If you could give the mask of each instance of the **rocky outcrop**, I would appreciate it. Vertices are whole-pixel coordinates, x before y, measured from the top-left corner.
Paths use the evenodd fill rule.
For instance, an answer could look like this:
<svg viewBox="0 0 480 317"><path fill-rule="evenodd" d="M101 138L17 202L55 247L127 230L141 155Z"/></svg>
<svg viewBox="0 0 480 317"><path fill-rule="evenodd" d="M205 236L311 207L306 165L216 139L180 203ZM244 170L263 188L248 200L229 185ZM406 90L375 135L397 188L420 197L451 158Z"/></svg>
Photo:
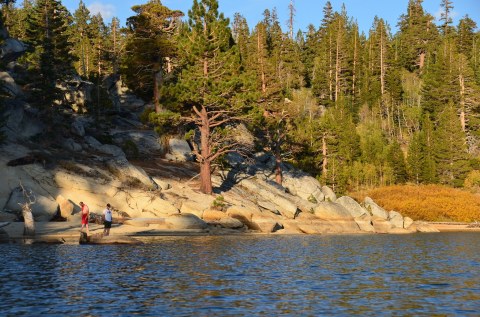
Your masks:
<svg viewBox="0 0 480 317"><path fill-rule="evenodd" d="M0 60L4 63L6 64L17 59L17 58L21 56L25 53L27 49L26 45L22 42L16 39L8 37L3 42L0 47ZM1 37L4 38L9 35L5 35Z"/></svg>
<svg viewBox="0 0 480 317"><path fill-rule="evenodd" d="M370 197L366 197L364 203L366 209L370 212L372 216L375 216L386 220L387 218L388 220L388 212L386 211L375 203Z"/></svg>
<svg viewBox="0 0 480 317"><path fill-rule="evenodd" d="M182 214L175 214L170 216L165 219L165 222L168 228L181 229L207 229L207 223L202 220L198 217L192 214L184 213Z"/></svg>
<svg viewBox="0 0 480 317"><path fill-rule="evenodd" d="M169 160L174 161L182 162L189 161L193 160L193 158L190 147L187 141L180 139L172 138L168 140L168 152L165 157Z"/></svg>

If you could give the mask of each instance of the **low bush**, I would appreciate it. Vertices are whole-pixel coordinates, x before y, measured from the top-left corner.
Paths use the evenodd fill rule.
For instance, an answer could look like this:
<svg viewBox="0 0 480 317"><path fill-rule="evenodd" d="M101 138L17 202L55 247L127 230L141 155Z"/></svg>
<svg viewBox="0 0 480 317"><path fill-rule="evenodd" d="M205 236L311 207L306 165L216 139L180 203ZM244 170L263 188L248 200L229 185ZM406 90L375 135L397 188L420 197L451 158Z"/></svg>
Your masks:
<svg viewBox="0 0 480 317"><path fill-rule="evenodd" d="M434 221L471 222L480 220L480 195L463 190L439 185L394 185L358 192L348 194L361 203L366 196L370 197L379 205L388 211L393 210L400 212L403 216L407 216L415 220Z"/></svg>

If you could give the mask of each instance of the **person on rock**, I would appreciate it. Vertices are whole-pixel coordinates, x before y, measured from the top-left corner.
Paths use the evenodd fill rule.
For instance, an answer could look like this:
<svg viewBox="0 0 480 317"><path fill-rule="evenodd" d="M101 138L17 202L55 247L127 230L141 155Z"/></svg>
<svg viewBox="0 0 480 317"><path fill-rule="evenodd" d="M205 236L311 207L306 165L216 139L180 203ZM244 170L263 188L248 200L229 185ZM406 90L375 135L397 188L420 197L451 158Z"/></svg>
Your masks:
<svg viewBox="0 0 480 317"><path fill-rule="evenodd" d="M83 228L86 227L87 235L89 234L89 224L88 226L89 218L89 209L87 205L82 202L79 203L79 204L81 208L81 231L83 231Z"/></svg>
<svg viewBox="0 0 480 317"><path fill-rule="evenodd" d="M111 205L108 203L107 202L106 208L103 212L104 228L103 235L108 237L112 223L112 214Z"/></svg>

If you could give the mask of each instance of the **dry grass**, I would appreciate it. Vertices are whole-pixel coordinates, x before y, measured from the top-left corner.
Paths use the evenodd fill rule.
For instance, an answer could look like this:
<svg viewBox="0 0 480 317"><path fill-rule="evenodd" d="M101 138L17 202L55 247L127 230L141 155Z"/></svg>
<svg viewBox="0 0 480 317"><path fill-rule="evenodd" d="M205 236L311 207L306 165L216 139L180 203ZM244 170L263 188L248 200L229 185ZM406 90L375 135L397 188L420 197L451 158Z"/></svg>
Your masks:
<svg viewBox="0 0 480 317"><path fill-rule="evenodd" d="M449 187L436 185L424 185L420 186L412 185L394 185L348 194L361 203L364 200L365 196L369 196L378 204L387 210L394 210L415 220L436 221L469 222L480 221L480 195L466 191Z"/></svg>

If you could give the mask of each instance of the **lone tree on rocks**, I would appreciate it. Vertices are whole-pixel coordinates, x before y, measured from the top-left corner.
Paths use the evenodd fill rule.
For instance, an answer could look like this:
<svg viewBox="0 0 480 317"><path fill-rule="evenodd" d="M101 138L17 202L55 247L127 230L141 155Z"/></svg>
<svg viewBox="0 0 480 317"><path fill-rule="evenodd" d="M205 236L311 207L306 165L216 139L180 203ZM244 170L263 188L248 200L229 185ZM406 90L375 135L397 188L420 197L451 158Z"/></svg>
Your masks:
<svg viewBox="0 0 480 317"><path fill-rule="evenodd" d="M228 19L218 12L218 0L194 0L192 9L188 13L189 19L179 36L178 41L182 55L180 59L181 63L177 70L178 76L161 90L162 105L169 110L163 113L151 115L151 119L160 125L171 125L172 121L168 117L182 119L178 121L177 128L186 121L193 123L200 135L197 139L195 132L191 134L191 140L197 160L200 164L200 189L203 193L212 194L211 170L212 162L221 156L230 152L238 152L245 148L245 143L235 136L234 124L245 120L255 97L254 83L241 69L241 62L238 49L233 40Z"/></svg>

